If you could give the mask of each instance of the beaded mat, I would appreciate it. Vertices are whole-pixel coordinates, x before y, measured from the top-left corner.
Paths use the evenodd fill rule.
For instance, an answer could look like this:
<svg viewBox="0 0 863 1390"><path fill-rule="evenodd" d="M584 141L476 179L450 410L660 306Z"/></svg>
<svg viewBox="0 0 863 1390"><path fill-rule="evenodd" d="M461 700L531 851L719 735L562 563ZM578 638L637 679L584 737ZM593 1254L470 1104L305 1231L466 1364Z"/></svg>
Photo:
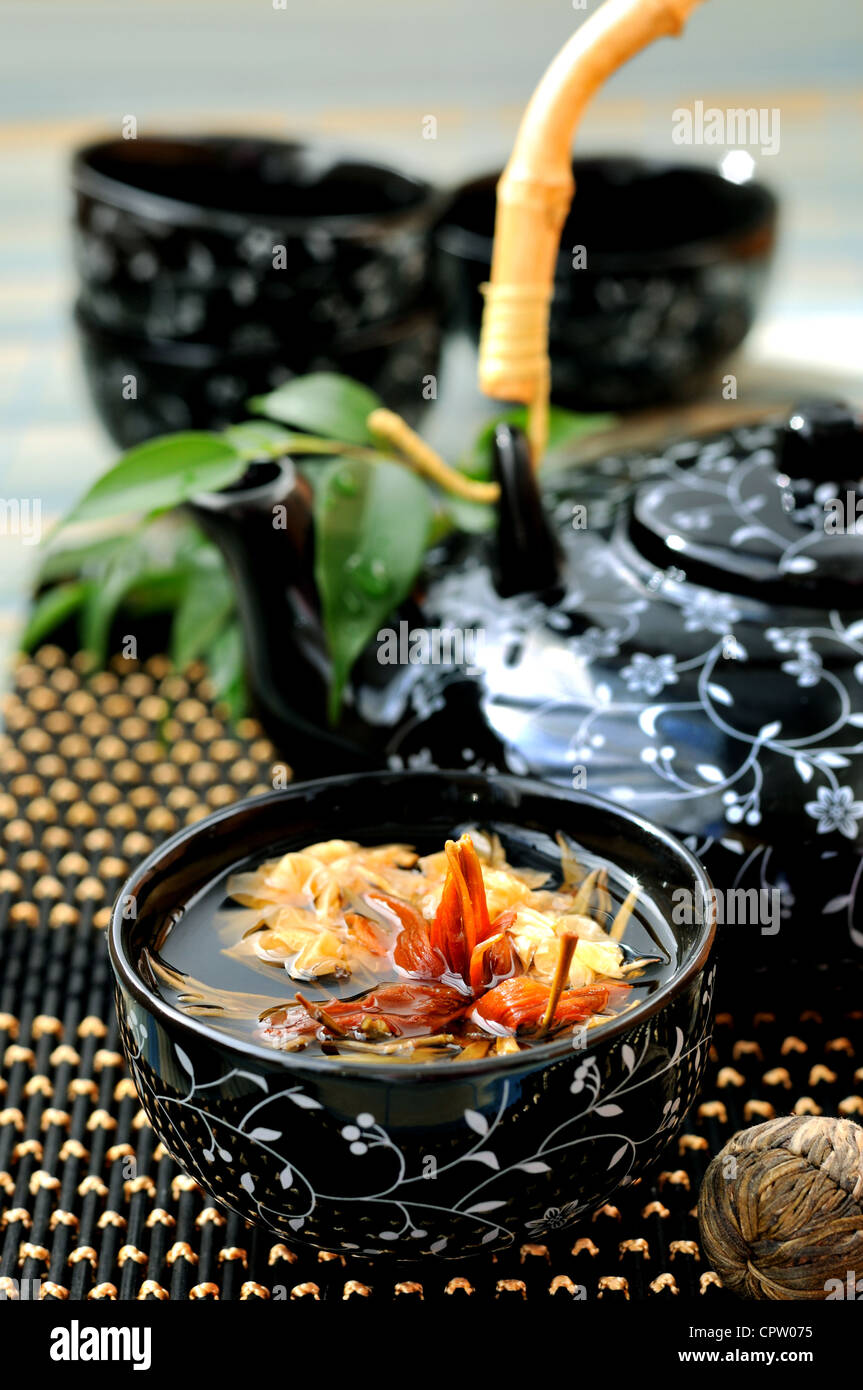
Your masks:
<svg viewBox="0 0 863 1390"><path fill-rule="evenodd" d="M104 932L113 899L130 867L166 835L234 800L270 788L274 750L252 719L230 728L212 702L202 667L177 676L162 657L137 665L124 660L88 679L81 662L48 645L18 665L4 707L6 732L0 743L0 1052L0 1286L12 1296L31 1280L47 1299L282 1299L438 1301L449 1296L517 1300L571 1299L583 1288L588 1299L730 1299L701 1253L694 1210L699 1183L710 1158L738 1128L785 1112L863 1116L863 980L859 969L794 971L801 998L791 998L792 983L761 990L777 1012L759 1005L759 980L749 977L750 999L721 1000L713 1055L702 1098L658 1169L588 1221L498 1256L465 1263L410 1268L294 1250L218 1208L156 1142L119 1055Z"/></svg>

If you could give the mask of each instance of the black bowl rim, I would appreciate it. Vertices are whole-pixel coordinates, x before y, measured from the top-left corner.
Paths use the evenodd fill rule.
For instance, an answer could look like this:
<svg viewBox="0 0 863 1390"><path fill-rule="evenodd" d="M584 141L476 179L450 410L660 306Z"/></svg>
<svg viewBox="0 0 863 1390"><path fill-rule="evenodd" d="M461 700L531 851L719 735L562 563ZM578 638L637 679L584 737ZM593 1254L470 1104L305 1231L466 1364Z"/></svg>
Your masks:
<svg viewBox="0 0 863 1390"><path fill-rule="evenodd" d="M299 798L307 800L324 787L347 787L358 782L391 780L400 774L380 770L298 782L286 788L232 804L178 832L150 853L123 885L113 910L107 939L110 959L116 978L164 1027L189 1033L234 1056L264 1064L269 1071L292 1073L321 1072L328 1075L410 1084L423 1080L438 1082L485 1075L492 1076L518 1068L530 1073L574 1053L567 1038L531 1048L528 1052L494 1057L442 1068L426 1063L368 1063L359 1068L327 1057L284 1052L251 1042L240 1042L227 1033L180 1012L148 989L125 950L122 902L138 895L142 887L158 873L162 860L210 829L251 807ZM410 770L409 777L434 783L442 778L463 788L488 788L490 784L555 800L589 807L613 816L663 844L683 865L704 891L705 901L710 904L709 920L701 925L701 940L688 964L642 1003L603 1027L596 1043L603 1045L665 1008L703 970L711 954L716 934L716 912L711 880L697 858L670 832L604 798L506 774L487 774L440 770Z"/></svg>
<svg viewBox="0 0 863 1390"><path fill-rule="evenodd" d="M71 165L72 190L101 202L167 226L206 228L234 236L255 224L272 225L285 233L303 235L313 226L348 240L383 235L421 219L433 225L444 195L438 187L410 172L343 150L300 140L281 140L264 134L224 134L154 135L135 140L135 145L211 146L252 143L271 148L320 151L336 162L343 161L389 177L397 177L415 188L417 198L406 206L379 213L341 213L310 217L289 217L270 212L239 212L226 208L213 208L139 188L136 184L105 174L92 167L91 160L96 153L128 143L117 137L92 142L74 152Z"/></svg>
<svg viewBox="0 0 863 1390"><path fill-rule="evenodd" d="M573 157L577 198L579 168L608 166L631 167L651 176L673 173L706 177L717 184L753 194L753 211L750 219L731 231L648 251L605 252L591 251L587 270L580 273L594 276L610 273L645 273L665 269L681 269L711 265L726 258L728 248L740 240L774 224L779 206L778 199L769 186L757 179L751 179L739 184L730 179L715 165L615 153L598 153ZM446 208L436 228L436 243L440 251L456 259L486 265L490 263L492 239L448 221L460 198L496 185L502 170L472 177L449 191ZM561 252L554 271L569 270L569 259Z"/></svg>

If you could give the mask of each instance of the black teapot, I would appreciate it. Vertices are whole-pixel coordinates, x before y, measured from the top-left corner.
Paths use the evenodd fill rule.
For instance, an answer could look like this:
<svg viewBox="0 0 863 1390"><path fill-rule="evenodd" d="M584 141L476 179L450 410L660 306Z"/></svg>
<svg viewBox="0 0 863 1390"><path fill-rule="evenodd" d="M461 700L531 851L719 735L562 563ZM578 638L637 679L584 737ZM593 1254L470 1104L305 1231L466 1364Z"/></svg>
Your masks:
<svg viewBox="0 0 863 1390"><path fill-rule="evenodd" d="M386 640L396 659L382 660L382 633L357 662L343 718L335 730L325 723L327 659L312 578L312 538L308 489L289 461L258 466L234 489L197 500L197 515L223 550L237 580L256 702L278 745L301 776L372 766L498 769L597 792L685 836L724 891L719 913L746 930L746 948L763 959L788 948L814 961L863 946L863 532L857 529L856 501L863 474L863 421L848 408L827 400L801 404L788 418L670 442L662 452L609 458L554 474L538 488L522 435L506 425L497 428L495 454L501 497L496 535L453 539L429 554L420 594L393 616ZM287 505L288 538L270 524L275 503Z"/></svg>

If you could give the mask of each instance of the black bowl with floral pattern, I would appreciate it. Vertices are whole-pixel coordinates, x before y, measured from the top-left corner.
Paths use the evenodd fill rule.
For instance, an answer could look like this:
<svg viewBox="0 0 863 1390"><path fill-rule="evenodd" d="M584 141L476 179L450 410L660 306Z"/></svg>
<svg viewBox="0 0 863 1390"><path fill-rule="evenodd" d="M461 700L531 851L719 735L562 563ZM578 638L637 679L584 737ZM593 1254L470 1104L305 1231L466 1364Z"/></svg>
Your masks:
<svg viewBox="0 0 863 1390"><path fill-rule="evenodd" d="M674 1138L697 1094L710 1043L714 927L709 880L695 858L667 833L597 798L496 775L412 771L354 775L302 784L232 806L181 832L152 854L128 880L115 909L109 936L123 1046L145 1111L167 1150L217 1201L290 1242L333 1251L403 1259L454 1258L501 1249L580 1219L644 1173ZM142 950L175 912L225 869L330 837L410 841L425 852L465 823L495 829L509 853L528 855L560 828L588 853L635 877L669 924L681 890L695 903L687 922L673 927L678 955L673 973L625 1015L587 1033L577 1047L570 1035L516 1054L468 1062L351 1064L342 1058L282 1052L236 1038L206 1019L184 1015L161 996L142 961Z"/></svg>
<svg viewBox="0 0 863 1390"><path fill-rule="evenodd" d="M401 317L430 302L433 265L431 230L440 209L439 197L428 183L383 165L335 154L321 147L247 136L117 139L91 145L77 152L72 169L75 210L73 244L82 304L88 315L106 330L155 338L219 344L232 354L267 348L277 356L279 344L301 339L316 347Z"/></svg>
<svg viewBox="0 0 863 1390"><path fill-rule="evenodd" d="M341 373L367 385L409 421L415 421L423 411L422 382L437 371L442 333L435 312L418 312L396 322L318 347L301 336L282 347L227 351L220 345L139 337L104 328L79 303L75 316L81 357L91 401L105 429L120 448L127 449L157 435L184 429L218 429L248 416L247 400L307 372L327 371Z"/></svg>

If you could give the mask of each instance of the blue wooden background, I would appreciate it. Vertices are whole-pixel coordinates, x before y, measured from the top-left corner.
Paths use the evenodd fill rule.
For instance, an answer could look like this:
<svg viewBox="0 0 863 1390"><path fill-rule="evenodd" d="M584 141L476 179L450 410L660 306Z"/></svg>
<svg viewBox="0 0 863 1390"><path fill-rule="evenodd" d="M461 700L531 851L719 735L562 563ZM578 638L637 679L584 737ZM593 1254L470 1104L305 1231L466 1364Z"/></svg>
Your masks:
<svg viewBox="0 0 863 1390"><path fill-rule="evenodd" d="M66 170L70 149L87 139L118 132L124 115L135 114L140 134L169 130L244 129L288 135L313 134L356 149L378 152L441 181L492 168L506 157L521 109L543 67L586 12L570 0L290 0L279 9L267 0L0 0L0 497L40 497L46 524L70 504L112 455L83 393L69 315L74 289L69 260ZM589 110L579 148L681 154L671 143L672 110L700 99L708 105L779 107L782 147L772 159L756 155L757 172L783 196L783 243L766 313L736 365L743 393L753 400L781 398L805 385L827 386L863 400L863 7L856 0L708 0L692 17L686 38L660 44L615 77ZM20 616L34 550L0 536L0 637L8 647ZM438 139L422 139L422 119L431 113L438 119ZM694 151L709 160L724 151Z"/></svg>

